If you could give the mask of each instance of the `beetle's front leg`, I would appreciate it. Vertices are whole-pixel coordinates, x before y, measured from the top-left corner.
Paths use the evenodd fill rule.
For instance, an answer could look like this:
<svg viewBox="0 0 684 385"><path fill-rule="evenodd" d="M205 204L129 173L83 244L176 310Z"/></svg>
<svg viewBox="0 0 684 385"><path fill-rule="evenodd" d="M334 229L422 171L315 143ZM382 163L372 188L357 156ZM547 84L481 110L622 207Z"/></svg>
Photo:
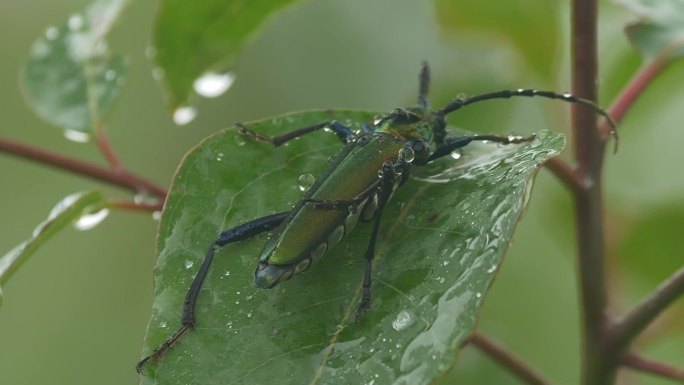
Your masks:
<svg viewBox="0 0 684 385"><path fill-rule="evenodd" d="M276 147L296 138L324 128L328 128L334 132L343 143L347 143L354 136L354 132L350 128L335 121L326 121L310 126L294 130L278 136L270 136L258 133L251 130L241 123L234 124L239 128L239 132L244 135L250 136L257 140L270 143Z"/></svg>
<svg viewBox="0 0 684 385"><path fill-rule="evenodd" d="M535 135L525 136L513 136L485 135L468 135L470 136L465 136L446 138L442 144L438 145L435 151L429 156L425 162L426 163L436 159L440 158L449 154L456 149L464 147L474 141L489 141L504 144L516 144L531 141L535 139Z"/></svg>

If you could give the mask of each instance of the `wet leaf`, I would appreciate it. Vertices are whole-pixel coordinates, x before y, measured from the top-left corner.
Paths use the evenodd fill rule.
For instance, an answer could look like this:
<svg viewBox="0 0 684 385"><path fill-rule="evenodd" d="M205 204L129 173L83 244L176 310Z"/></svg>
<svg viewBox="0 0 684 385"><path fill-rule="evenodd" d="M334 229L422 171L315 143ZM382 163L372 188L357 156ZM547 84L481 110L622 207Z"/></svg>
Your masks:
<svg viewBox="0 0 684 385"><path fill-rule="evenodd" d="M473 331L479 308L500 264L529 192L531 176L543 161L563 150L564 137L542 131L534 142L518 145L470 144L457 161L450 156L414 171L411 178L395 195L384 211L374 266L373 307L360 323L354 323L354 312L360 300L369 225L361 224L345 239L309 270L271 290L255 289L253 281L257 257L267 235L224 247L217 255L199 297L197 328L189 332L158 364L146 365L141 384L221 383L226 384L333 384L426 384L452 366L461 342ZM209 245L220 231L258 217L289 209L301 195L299 188L300 175L319 175L328 165L328 160L341 146L334 134L322 132L311 134L278 148L240 136L235 129L228 129L206 139L186 156L175 177L160 223L155 298L144 350L147 354L177 330L183 299ZM372 113L339 111L335 112L305 112L249 123L249 127L264 134L280 133L331 119L348 124L372 120Z"/></svg>
<svg viewBox="0 0 684 385"><path fill-rule="evenodd" d="M83 12L74 14L62 25L48 27L43 37L38 38L32 45L29 60L24 69L22 84L29 104L41 118L69 132L72 137L86 138L87 136L72 135L75 132L87 134L92 133L101 122L103 116L117 97L124 83L127 64L122 56L111 56L105 39L113 24L129 0L99 0L94 2Z"/></svg>
<svg viewBox="0 0 684 385"><path fill-rule="evenodd" d="M61 200L52 210L45 221L41 222L35 229L30 238L23 242L0 258L0 284L5 284L16 270L41 246L51 237L68 226L74 223L86 213L95 206L103 202L103 196L98 192L84 192L70 195Z"/></svg>
<svg viewBox="0 0 684 385"><path fill-rule="evenodd" d="M229 70L242 46L256 31L271 14L296 0L254 0L250 1L230 0L207 0L200 2L189 2L181 0L162 0L153 36L154 46L152 50L157 67L155 73L164 86L169 103L173 110L188 104L194 82L208 72L225 73Z"/></svg>
<svg viewBox="0 0 684 385"><path fill-rule="evenodd" d="M652 58L664 54L672 58L681 57L684 53L684 3L680 0L661 0L657 1L647 0L619 0L618 3L629 9L639 16L639 20L626 27L626 32L633 45L647 58Z"/></svg>

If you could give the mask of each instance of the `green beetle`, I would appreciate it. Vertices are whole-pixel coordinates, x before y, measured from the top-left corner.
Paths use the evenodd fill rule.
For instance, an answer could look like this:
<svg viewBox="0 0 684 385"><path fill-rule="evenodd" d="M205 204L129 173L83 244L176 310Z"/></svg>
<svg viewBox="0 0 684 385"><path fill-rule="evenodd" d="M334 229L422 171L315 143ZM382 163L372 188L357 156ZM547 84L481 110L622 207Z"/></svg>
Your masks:
<svg viewBox="0 0 684 385"><path fill-rule="evenodd" d="M261 252L255 274L255 286L262 288L272 288L305 270L352 231L357 222L372 222L371 236L365 253L365 267L362 298L356 312L357 321L370 308L372 263L383 210L395 190L408 180L412 167L425 165L475 141L489 141L502 144L522 143L533 140L533 136L474 135L449 137L446 130L446 116L462 107L482 101L520 96L556 99L589 107L607 119L615 127L608 114L592 102L569 94L529 89L507 90L454 100L442 109L433 110L428 106L429 68L424 62L420 74L418 106L404 108L397 108L367 124L359 133L335 121L324 122L273 137L254 132L242 124L238 124L241 134L277 147L295 138L326 128L335 133L345 144L326 169L290 211L269 215L239 225L221 233L211 245L186 295L181 318L181 326L176 333L138 363L136 369L140 372L147 360L157 361L189 330L196 325L195 307L199 292L217 248L269 231L271 235Z"/></svg>

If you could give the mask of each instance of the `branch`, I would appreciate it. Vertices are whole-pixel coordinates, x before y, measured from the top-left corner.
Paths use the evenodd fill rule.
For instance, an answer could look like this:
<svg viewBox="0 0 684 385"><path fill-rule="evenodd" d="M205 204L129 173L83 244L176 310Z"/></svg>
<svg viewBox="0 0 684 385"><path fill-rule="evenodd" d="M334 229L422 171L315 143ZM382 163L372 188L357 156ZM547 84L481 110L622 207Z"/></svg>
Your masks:
<svg viewBox="0 0 684 385"><path fill-rule="evenodd" d="M532 385L547 385L551 384L527 364L523 362L512 353L496 342L476 332L468 338L466 342L476 347L490 356L500 364L509 370L525 382Z"/></svg>
<svg viewBox="0 0 684 385"><path fill-rule="evenodd" d="M135 175L124 170L112 170L103 168L83 161L45 150L10 140L0 138L0 152L4 152L21 158L31 160L39 163L85 176L136 192L143 192L151 194L164 201L167 191Z"/></svg>
<svg viewBox="0 0 684 385"><path fill-rule="evenodd" d="M615 322L609 330L610 332L609 336L610 346L612 351L619 354L622 350L626 349L633 340L642 331L661 313L678 298L684 294L684 267L682 267L664 282L652 293L619 320Z"/></svg>
<svg viewBox="0 0 684 385"><path fill-rule="evenodd" d="M621 92L609 109L609 114L616 123L620 123L629 109L638 98L652 82L667 66L672 61L669 60L670 51L663 51L661 54L649 62L637 72ZM600 128L602 139L606 140L610 137L612 128L605 120Z"/></svg>
<svg viewBox="0 0 684 385"><path fill-rule="evenodd" d="M629 352L622 356L622 364L633 369L652 374L667 378L684 383L684 369L679 368L652 360L639 356L634 353Z"/></svg>
<svg viewBox="0 0 684 385"><path fill-rule="evenodd" d="M546 161L543 165L565 184L567 188L577 194L581 193L586 187L573 168L559 157L553 157Z"/></svg>
<svg viewBox="0 0 684 385"><path fill-rule="evenodd" d="M604 356L604 344L606 320L604 312L606 305L606 295L604 269L604 238L601 182L601 174L605 141L600 136L594 112L575 104L572 108L572 128L575 140L575 156L577 164L577 176L587 186L583 189L575 192L575 207L578 247L579 283L582 308L583 342L583 351L582 384L587 385L608 385L614 382L616 371L610 357ZM572 64L572 91L575 96L596 101L597 65L597 28L598 12L596 0L574 0L572 4L572 30L571 34Z"/></svg>

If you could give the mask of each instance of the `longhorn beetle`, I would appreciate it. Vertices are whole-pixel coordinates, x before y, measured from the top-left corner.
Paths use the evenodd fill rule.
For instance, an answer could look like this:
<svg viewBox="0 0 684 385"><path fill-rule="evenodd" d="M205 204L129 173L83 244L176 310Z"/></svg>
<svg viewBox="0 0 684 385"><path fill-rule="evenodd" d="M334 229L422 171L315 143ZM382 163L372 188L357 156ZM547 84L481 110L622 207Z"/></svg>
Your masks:
<svg viewBox="0 0 684 385"><path fill-rule="evenodd" d="M156 362L188 331L196 325L195 308L199 292L217 248L267 232L272 234L261 251L255 273L255 285L260 288L271 288L305 270L350 232L358 221L372 223L370 239L366 249L362 299L356 310L356 320L360 319L370 308L371 300L372 263L383 210L395 189L407 181L412 167L425 165L475 141L489 141L502 144L522 143L533 140L535 136L472 135L449 137L446 130L446 116L465 106L492 99L502 99L520 96L533 97L537 96L587 106L607 119L614 129L615 125L608 114L594 103L569 94L529 89L507 90L483 94L467 98L457 98L443 108L435 110L430 109L427 99L430 78L429 67L423 62L419 77L418 106L396 109L366 124L359 133L335 121L327 121L271 137L253 131L241 124L237 124L241 134L277 147L298 137L326 128L335 133L344 144L329 166L291 210L266 216L241 224L221 233L212 243L186 295L181 316L181 326L173 335L137 364L136 368L139 373L150 358Z"/></svg>

